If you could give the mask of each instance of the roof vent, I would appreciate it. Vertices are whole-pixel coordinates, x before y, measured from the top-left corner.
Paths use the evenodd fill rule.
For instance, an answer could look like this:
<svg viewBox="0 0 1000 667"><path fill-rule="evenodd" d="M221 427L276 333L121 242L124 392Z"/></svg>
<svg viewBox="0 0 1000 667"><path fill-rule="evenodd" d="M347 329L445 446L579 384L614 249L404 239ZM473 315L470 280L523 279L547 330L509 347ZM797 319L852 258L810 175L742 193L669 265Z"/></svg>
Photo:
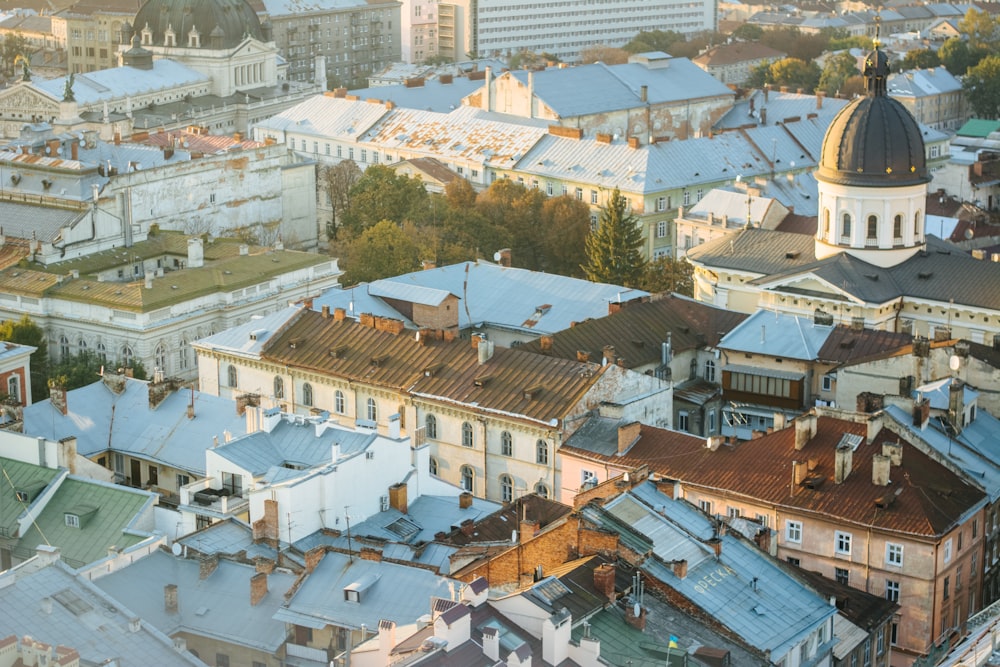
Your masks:
<svg viewBox="0 0 1000 667"><path fill-rule="evenodd" d="M918 274L918 278L922 280L930 279L933 275L933 272L919 272Z"/></svg>
<svg viewBox="0 0 1000 667"><path fill-rule="evenodd" d="M303 338L299 337L295 337L289 341L289 349L295 349L303 342Z"/></svg>
<svg viewBox="0 0 1000 667"><path fill-rule="evenodd" d="M250 332L249 336L250 340L256 341L262 339L267 333L267 329L258 329Z"/></svg>
<svg viewBox="0 0 1000 667"><path fill-rule="evenodd" d="M376 367L381 367L389 358L389 354L384 354L380 355L374 356L370 358L370 365Z"/></svg>
<svg viewBox="0 0 1000 667"><path fill-rule="evenodd" d="M489 375L482 375L477 377L473 379L473 384L478 387L485 387L493 377Z"/></svg>
<svg viewBox="0 0 1000 667"><path fill-rule="evenodd" d="M540 393L542 389L542 385L533 385L528 387L523 390L523 398L526 400L532 400L536 398Z"/></svg>
<svg viewBox="0 0 1000 667"><path fill-rule="evenodd" d="M33 482L29 482L25 484L19 485L15 488L15 495L18 502L26 504L32 502L41 492L47 485L44 481L38 480Z"/></svg>
<svg viewBox="0 0 1000 667"><path fill-rule="evenodd" d="M337 346L329 348L329 354L332 358L337 359L341 359L345 357L348 347L345 343Z"/></svg>

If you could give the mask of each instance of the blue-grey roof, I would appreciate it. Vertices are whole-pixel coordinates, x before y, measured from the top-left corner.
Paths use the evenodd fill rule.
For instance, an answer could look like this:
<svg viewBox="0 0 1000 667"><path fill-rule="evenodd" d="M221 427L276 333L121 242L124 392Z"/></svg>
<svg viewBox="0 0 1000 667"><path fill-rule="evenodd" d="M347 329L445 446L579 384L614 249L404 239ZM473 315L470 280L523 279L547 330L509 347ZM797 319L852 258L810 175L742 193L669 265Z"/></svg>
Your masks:
<svg viewBox="0 0 1000 667"><path fill-rule="evenodd" d="M256 606L250 606L250 579L255 573L255 567L219 558L218 567L205 579L199 579L200 565L198 560L180 558L157 551L95 581L99 588L123 603L167 636L182 632L252 648L272 654L284 644L286 633L285 624L272 618L296 580L295 575L277 570L271 572L267 578L268 592ZM177 585L178 613L167 613L164 602L164 587L169 584Z"/></svg>
<svg viewBox="0 0 1000 667"><path fill-rule="evenodd" d="M253 317L247 322L195 341L196 345L211 349L224 351L237 356L244 356L248 358L257 358L262 347L271 336L292 318L301 308L297 306L290 306L261 317Z"/></svg>
<svg viewBox="0 0 1000 667"><path fill-rule="evenodd" d="M3 220L3 230L5 235L14 238L27 239L36 238L42 241L50 242L54 240L62 228L72 226L74 222L89 217L90 213L76 210L45 207L31 204L13 202L8 200L2 200L0 204L0 220Z"/></svg>
<svg viewBox="0 0 1000 667"><path fill-rule="evenodd" d="M884 412L916 438L924 442L964 471L971 480L988 494L991 502L996 502L1000 497L1000 448L1000 421L983 410L977 411L975 419L968 423L957 436L949 436L939 419L932 417L925 428L914 427L912 416L905 410L895 405L888 405Z"/></svg>
<svg viewBox="0 0 1000 667"><path fill-rule="evenodd" d="M307 576L290 601L279 609L274 616L276 620L318 629L331 625L344 628L359 629L362 625L376 629L380 620L391 620L399 625L411 623L428 612L430 597L454 599L462 584L435 574L425 569L362 559L328 551L313 572ZM361 594L360 602L345 601L344 589L350 584L371 583Z"/></svg>
<svg viewBox="0 0 1000 667"><path fill-rule="evenodd" d="M250 559L261 557L277 560L277 550L262 542L258 543L253 539L252 528L230 517L214 523L202 529L184 536L177 540L182 546L191 548L203 554L236 554L242 551L246 551L246 557Z"/></svg>
<svg viewBox="0 0 1000 667"><path fill-rule="evenodd" d="M349 91L349 94L356 95L363 99L378 99L384 101L390 101L402 108L419 109L446 113L460 106L464 97L483 87L484 83L483 79L473 80L466 77L454 77L451 83L441 83L440 79L430 79L420 86L410 87L403 85L380 86Z"/></svg>
<svg viewBox="0 0 1000 667"><path fill-rule="evenodd" d="M237 414L234 401L187 389L180 389L170 394L154 409L149 408L149 382L127 378L123 393L115 394L101 381L67 392L68 414L62 415L47 399L24 408L24 433L34 436L41 436L54 441L69 437L77 437L77 450L82 455L90 457L109 449L186 471L199 476L205 476L205 449L212 447L213 437L224 443L226 431L235 436L246 432L245 418ZM195 418L187 418L188 405L193 401Z"/></svg>
<svg viewBox="0 0 1000 667"><path fill-rule="evenodd" d="M702 609L708 615L737 634L748 644L769 652L773 656L783 656L797 644L803 641L820 625L836 614L836 608L791 577L769 557L741 538L728 534L721 537L721 550L719 558L705 542L713 537L714 527L709 517L685 501L678 501L658 491L653 483L645 482L607 504L603 512L647 538L652 544L653 557L647 559L641 567L650 576L662 581ZM687 576L682 579L674 574L670 561L676 559L688 560Z"/></svg>
<svg viewBox="0 0 1000 667"><path fill-rule="evenodd" d="M188 652L180 653L173 646L173 641L162 632L145 622L137 632L130 632L129 621L138 614L118 600L111 597L84 577L75 575L64 563L58 562L34 571L37 564L30 561L0 574L0 586L3 602L0 606L0 626L4 634L29 635L35 640L53 645L63 645L77 650L85 664L102 665L116 659L121 667L146 667L154 665L168 667L204 667L204 663ZM163 596L161 588L155 599L163 606ZM51 600L51 612L42 608Z"/></svg>
<svg viewBox="0 0 1000 667"><path fill-rule="evenodd" d="M75 74L72 90L77 103L82 106L91 105L102 101L119 99L129 96L146 95L153 92L173 90L181 86L210 82L210 77L173 60L165 59L155 59L151 70L140 70L130 66L124 66L81 74ZM32 81L32 86L57 100L62 100L68 76L45 80Z"/></svg>
<svg viewBox="0 0 1000 667"><path fill-rule="evenodd" d="M932 409L939 410L948 410L950 403L950 388L955 378L947 377L942 379L924 384L914 389L913 396L922 396L928 399ZM978 397L979 393L967 385L963 386L963 405L969 405Z"/></svg>
<svg viewBox="0 0 1000 667"><path fill-rule="evenodd" d="M290 15L359 7L365 7L369 4L364 0L261 0L267 14L271 17L278 17Z"/></svg>
<svg viewBox="0 0 1000 667"><path fill-rule="evenodd" d="M820 325L815 323L813 318L806 318L765 310L758 310L723 337L718 346L720 349L737 351L789 359L811 361L817 358L820 349L834 329L833 325Z"/></svg>
<svg viewBox="0 0 1000 667"><path fill-rule="evenodd" d="M318 95L307 99L277 115L259 122L254 126L263 130L290 131L323 137L356 140L380 120L384 115L391 113L384 104L377 104L331 97L326 95Z"/></svg>
<svg viewBox="0 0 1000 667"><path fill-rule="evenodd" d="M960 93L962 89L962 82L942 66L929 69L919 69L891 74L887 80L887 87L889 95L895 97L912 97L917 98L928 97L946 93Z"/></svg>

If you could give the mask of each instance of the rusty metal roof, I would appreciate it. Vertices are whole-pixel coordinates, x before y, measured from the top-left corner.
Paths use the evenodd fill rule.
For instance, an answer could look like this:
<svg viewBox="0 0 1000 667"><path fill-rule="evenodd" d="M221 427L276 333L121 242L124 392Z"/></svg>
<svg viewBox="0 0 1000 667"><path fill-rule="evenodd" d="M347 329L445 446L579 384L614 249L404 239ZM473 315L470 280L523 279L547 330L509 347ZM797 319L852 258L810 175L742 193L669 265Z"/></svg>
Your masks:
<svg viewBox="0 0 1000 667"><path fill-rule="evenodd" d="M848 326L838 325L832 331L820 349L817 357L819 361L838 363L851 362L871 357L879 358L891 355L912 343L913 337L909 334L869 329L856 329Z"/></svg>
<svg viewBox="0 0 1000 667"><path fill-rule="evenodd" d="M498 413L548 424L565 417L603 373L604 369L595 364L546 357L518 350L496 347L492 358L480 365L478 351L466 340L447 340L433 332L413 332L394 325L400 321L361 315L360 323L348 318L340 321L309 310L302 312L272 337L261 351L261 357L278 363L348 380L408 392L413 395L470 406L479 411Z"/></svg>

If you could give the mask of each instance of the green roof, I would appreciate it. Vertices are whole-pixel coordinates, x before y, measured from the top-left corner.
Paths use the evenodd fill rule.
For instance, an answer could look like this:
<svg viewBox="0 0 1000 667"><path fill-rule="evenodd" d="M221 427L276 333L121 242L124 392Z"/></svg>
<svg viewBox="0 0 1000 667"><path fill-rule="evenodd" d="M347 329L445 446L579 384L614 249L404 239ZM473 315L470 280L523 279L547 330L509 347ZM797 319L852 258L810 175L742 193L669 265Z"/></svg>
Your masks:
<svg viewBox="0 0 1000 667"><path fill-rule="evenodd" d="M1000 130L1000 120L976 119L969 119L957 132L957 136L985 138L991 133Z"/></svg>
<svg viewBox="0 0 1000 667"><path fill-rule="evenodd" d="M6 458L0 457L0 473L3 477L0 481L0 538L15 535L17 530L17 519L35 498L40 490L39 484L48 485L59 474L58 470L43 467ZM28 490L28 496L23 502L17 498L16 491Z"/></svg>
<svg viewBox="0 0 1000 667"><path fill-rule="evenodd" d="M39 544L48 544L59 547L62 559L72 567L76 568L95 561L107 555L109 547L127 548L146 538L123 532L153 497L151 493L105 483L71 477L65 479L33 524L20 539L15 551L19 557L30 556ZM79 528L67 524L67 513L78 517Z"/></svg>
<svg viewBox="0 0 1000 667"><path fill-rule="evenodd" d="M590 635L600 641L601 658L609 663L618 667L670 667L686 665L686 650L679 648L669 648L669 637L662 638L662 643L655 641L652 636L639 630L626 623L623 612L614 608L607 608L587 619L590 627ZM577 643L584 634L584 625L580 624L573 629L572 640Z"/></svg>

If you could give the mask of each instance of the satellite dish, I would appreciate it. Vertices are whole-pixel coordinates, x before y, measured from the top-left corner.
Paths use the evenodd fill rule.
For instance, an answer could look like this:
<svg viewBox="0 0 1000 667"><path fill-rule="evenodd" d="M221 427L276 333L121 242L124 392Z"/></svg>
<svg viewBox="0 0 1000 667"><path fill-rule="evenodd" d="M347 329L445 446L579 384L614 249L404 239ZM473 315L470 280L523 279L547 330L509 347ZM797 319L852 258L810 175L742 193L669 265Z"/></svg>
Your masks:
<svg viewBox="0 0 1000 667"><path fill-rule="evenodd" d="M518 539L518 535L517 530L513 530L511 534L511 542L515 544L517 543Z"/></svg>
<svg viewBox="0 0 1000 667"><path fill-rule="evenodd" d="M634 605L633 609L633 613L636 618L640 617L641 610L640 606L638 602L637 601Z"/></svg>
<svg viewBox="0 0 1000 667"><path fill-rule="evenodd" d="M171 547L171 552L176 556L180 556L182 552L182 548L180 544L176 542L174 542Z"/></svg>
<svg viewBox="0 0 1000 667"><path fill-rule="evenodd" d="M495 252L493 257L494 261L499 262L501 259L501 254L498 250L497 252Z"/></svg>
<svg viewBox="0 0 1000 667"><path fill-rule="evenodd" d="M961 361L960 357L956 355L951 355L949 362L949 366L952 371L957 371L960 367Z"/></svg>

